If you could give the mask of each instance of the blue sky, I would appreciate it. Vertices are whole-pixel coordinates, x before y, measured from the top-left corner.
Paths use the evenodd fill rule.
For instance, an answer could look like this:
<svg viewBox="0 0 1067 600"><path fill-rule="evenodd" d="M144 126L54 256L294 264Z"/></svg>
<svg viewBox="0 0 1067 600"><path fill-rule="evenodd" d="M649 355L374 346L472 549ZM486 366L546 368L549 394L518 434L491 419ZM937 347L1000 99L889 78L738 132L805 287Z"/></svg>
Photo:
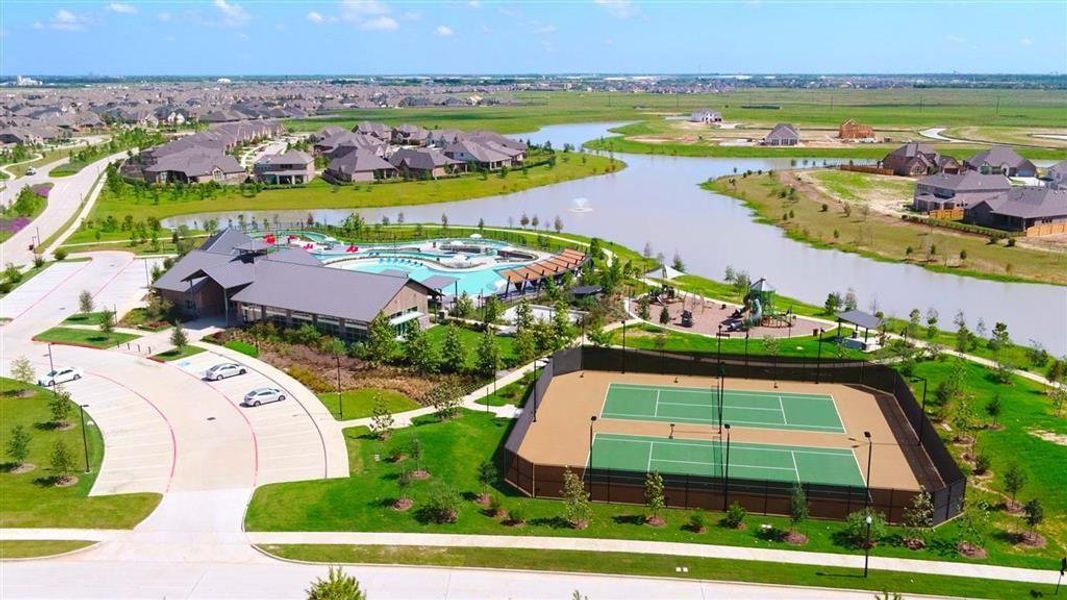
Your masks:
<svg viewBox="0 0 1067 600"><path fill-rule="evenodd" d="M620 0L584 0L529 2L390 2L386 0L297 1L210 0L183 2L53 2L5 0L0 4L0 70L3 74L102 75L494 73L627 72L633 73L752 72L847 73L1036 73L1067 72L1067 2L885 3L853 2L643 2Z"/></svg>

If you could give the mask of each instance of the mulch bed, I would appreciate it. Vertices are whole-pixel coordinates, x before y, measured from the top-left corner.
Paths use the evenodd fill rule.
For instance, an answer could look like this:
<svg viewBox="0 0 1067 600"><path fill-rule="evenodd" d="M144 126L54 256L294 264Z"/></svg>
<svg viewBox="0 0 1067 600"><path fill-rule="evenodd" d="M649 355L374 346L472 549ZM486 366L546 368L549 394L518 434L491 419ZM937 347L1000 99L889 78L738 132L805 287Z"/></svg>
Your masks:
<svg viewBox="0 0 1067 600"><path fill-rule="evenodd" d="M62 488L70 487L78 483L79 480L77 476L69 475L67 476L57 477L54 482L54 486Z"/></svg>
<svg viewBox="0 0 1067 600"><path fill-rule="evenodd" d="M666 526L666 521L664 518L657 516L651 516L646 518L646 524L653 527L660 528Z"/></svg>
<svg viewBox="0 0 1067 600"><path fill-rule="evenodd" d="M413 501L409 498L401 498L394 501L392 507L394 511L400 512L404 512L410 509L413 505Z"/></svg>
<svg viewBox="0 0 1067 600"><path fill-rule="evenodd" d="M963 557L974 559L983 559L987 557L987 551L982 547L966 542L960 542L957 546L957 550Z"/></svg>
<svg viewBox="0 0 1067 600"><path fill-rule="evenodd" d="M36 469L36 465L27 462L17 466L6 472L16 474L22 474L34 471Z"/></svg>
<svg viewBox="0 0 1067 600"><path fill-rule="evenodd" d="M419 469L410 472L411 479L416 480L425 480L431 477L430 473L423 469Z"/></svg>
<svg viewBox="0 0 1067 600"><path fill-rule="evenodd" d="M1031 532L1027 532L1012 534L1016 545L1027 548L1044 548L1047 543L1046 539L1043 536L1036 532Z"/></svg>
<svg viewBox="0 0 1067 600"><path fill-rule="evenodd" d="M920 550L925 548L926 544L924 540L920 538L906 538L903 542L905 547L911 550Z"/></svg>
<svg viewBox="0 0 1067 600"><path fill-rule="evenodd" d="M807 536L801 533L791 531L786 534L783 539L785 542L791 545L805 545L809 542Z"/></svg>

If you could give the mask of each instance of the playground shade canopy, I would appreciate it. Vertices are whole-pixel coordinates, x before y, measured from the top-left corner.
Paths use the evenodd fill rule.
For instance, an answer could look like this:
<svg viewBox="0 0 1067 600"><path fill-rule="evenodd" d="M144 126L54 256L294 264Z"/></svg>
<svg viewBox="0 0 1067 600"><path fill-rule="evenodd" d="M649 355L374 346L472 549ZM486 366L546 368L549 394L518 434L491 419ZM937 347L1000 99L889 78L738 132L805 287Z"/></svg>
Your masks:
<svg viewBox="0 0 1067 600"><path fill-rule="evenodd" d="M867 329L877 329L882 325L882 320L874 315L858 310L850 310L836 313L835 315L837 319Z"/></svg>

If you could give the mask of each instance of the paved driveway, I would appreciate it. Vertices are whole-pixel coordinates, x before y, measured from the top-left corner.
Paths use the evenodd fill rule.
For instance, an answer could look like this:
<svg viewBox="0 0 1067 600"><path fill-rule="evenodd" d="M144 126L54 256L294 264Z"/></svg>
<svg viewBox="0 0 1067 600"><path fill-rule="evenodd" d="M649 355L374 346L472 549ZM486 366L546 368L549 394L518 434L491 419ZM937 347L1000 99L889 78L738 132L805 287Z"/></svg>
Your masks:
<svg viewBox="0 0 1067 600"><path fill-rule="evenodd" d="M235 407L248 422L253 432L257 461L256 485L278 482L323 478L327 473L325 443L315 421L295 395L294 390L245 362L242 362L248 373L219 381L204 383L219 392ZM220 362L241 362L210 351L195 355L176 364L194 378L201 378L207 369ZM239 406L247 391L261 387L274 387L284 391L285 400L252 408Z"/></svg>

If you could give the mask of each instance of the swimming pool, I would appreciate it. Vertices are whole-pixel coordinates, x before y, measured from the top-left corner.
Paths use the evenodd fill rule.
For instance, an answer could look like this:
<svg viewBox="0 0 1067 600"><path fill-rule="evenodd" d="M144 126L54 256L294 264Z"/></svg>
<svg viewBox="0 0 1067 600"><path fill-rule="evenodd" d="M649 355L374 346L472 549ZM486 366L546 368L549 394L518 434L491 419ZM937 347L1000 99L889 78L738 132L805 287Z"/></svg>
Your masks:
<svg viewBox="0 0 1067 600"><path fill-rule="evenodd" d="M387 271L403 271L416 281L423 282L431 277L440 276L452 277L458 280L455 284L442 292L449 295L457 293L466 293L471 296L488 295L502 292L505 282L497 270L515 268L519 265L509 265L505 267L462 270L433 268L424 263L415 261L380 261L376 259L356 259L351 261L344 261L333 264L337 268L376 273Z"/></svg>

